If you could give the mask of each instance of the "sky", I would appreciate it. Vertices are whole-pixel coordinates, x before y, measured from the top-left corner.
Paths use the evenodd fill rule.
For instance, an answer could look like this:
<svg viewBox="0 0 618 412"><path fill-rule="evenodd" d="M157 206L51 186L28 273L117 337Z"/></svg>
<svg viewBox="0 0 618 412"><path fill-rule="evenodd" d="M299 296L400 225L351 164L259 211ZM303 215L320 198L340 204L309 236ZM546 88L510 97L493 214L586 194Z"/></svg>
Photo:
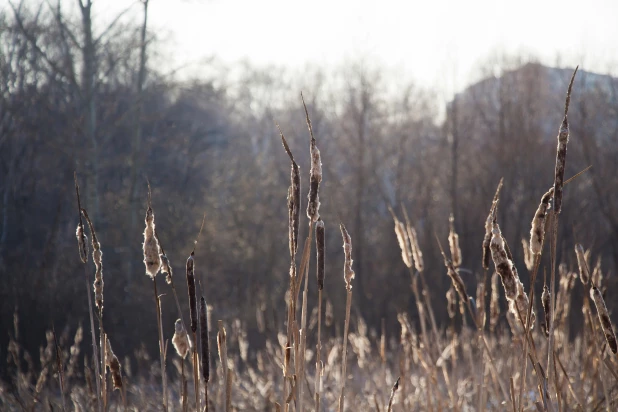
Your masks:
<svg viewBox="0 0 618 412"><path fill-rule="evenodd" d="M169 62L195 68L207 57L215 56L223 62L232 64L241 60L247 60L257 65L274 65L300 69L309 65L330 68L361 57L427 86L459 91L478 75L479 65L497 53L522 53L535 56L545 64L568 66L579 64L585 69L605 73L618 73L618 0L561 1L555 0L460 0L402 1L384 0L150 0L149 24L165 42L173 54ZM110 16L132 4L131 17L140 18L140 3L136 0L99 0L94 3L98 13Z"/></svg>

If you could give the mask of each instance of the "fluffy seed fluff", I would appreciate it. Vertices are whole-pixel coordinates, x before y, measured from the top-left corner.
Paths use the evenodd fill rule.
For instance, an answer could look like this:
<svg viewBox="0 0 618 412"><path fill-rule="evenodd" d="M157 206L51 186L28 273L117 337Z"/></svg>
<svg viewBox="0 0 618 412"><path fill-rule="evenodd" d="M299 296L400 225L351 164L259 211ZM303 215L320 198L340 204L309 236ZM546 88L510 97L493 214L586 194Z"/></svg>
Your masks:
<svg viewBox="0 0 618 412"><path fill-rule="evenodd" d="M178 355L183 359L185 358L189 351L190 347L188 338L187 333L180 319L177 319L175 323L175 332L173 336L172 341L174 347Z"/></svg>
<svg viewBox="0 0 618 412"><path fill-rule="evenodd" d="M143 246L144 262L146 270L146 274L150 276L153 280L161 267L160 250L159 244L154 232L155 230L154 213L151 207L148 206L145 219L146 226L144 232L144 241Z"/></svg>
<svg viewBox="0 0 618 412"><path fill-rule="evenodd" d="M81 263L86 263L88 259L88 253L89 253L87 241L88 241L87 237L85 234L82 222L80 221L78 224L76 231L76 236L78 241L78 245Z"/></svg>
<svg viewBox="0 0 618 412"><path fill-rule="evenodd" d="M550 206L550 202L554 193L554 188L552 187L543 195L540 203L534 216L531 226L529 247L532 254L537 255L541 254L545 233L545 223Z"/></svg>
<svg viewBox="0 0 618 412"><path fill-rule="evenodd" d="M412 268L412 253L410 248L409 237L407 234L406 229L403 223L399 220L395 220L395 231L397 238L402 254L402 258L404 263L408 268Z"/></svg>
<svg viewBox="0 0 618 412"><path fill-rule="evenodd" d="M352 288L351 281L355 278L355 273L352 267L353 260L352 259L352 243L351 238L344 225L341 222L340 229L343 240L343 245L345 258L344 265L344 279L346 283L346 288L349 292Z"/></svg>
<svg viewBox="0 0 618 412"><path fill-rule="evenodd" d="M103 291L104 285L102 269L102 253L98 239L92 223L85 209L82 209L82 213L90 229L92 241L91 241L93 250L92 255L95 266L95 279L93 285L95 296L95 303L100 313L102 313L104 300L103 297Z"/></svg>

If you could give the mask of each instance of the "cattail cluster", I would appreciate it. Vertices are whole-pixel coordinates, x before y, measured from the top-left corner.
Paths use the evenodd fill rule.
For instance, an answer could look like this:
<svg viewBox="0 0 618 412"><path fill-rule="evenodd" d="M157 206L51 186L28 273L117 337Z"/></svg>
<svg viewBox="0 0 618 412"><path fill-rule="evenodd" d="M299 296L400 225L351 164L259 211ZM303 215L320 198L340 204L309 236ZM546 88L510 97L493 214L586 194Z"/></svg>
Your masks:
<svg viewBox="0 0 618 412"><path fill-rule="evenodd" d="M575 244L575 251L577 258L581 282L586 286L589 282L590 278L590 274L584 250L581 244Z"/></svg>
<svg viewBox="0 0 618 412"><path fill-rule="evenodd" d="M186 275L188 291L190 308L191 330L194 335L197 331L198 321L196 291L194 271L194 253L193 251L187 260L186 265Z"/></svg>
<svg viewBox="0 0 618 412"><path fill-rule="evenodd" d="M210 357L209 340L208 321L206 303L204 298L202 295L200 302L200 328L201 350L202 375L205 382L208 383L210 378Z"/></svg>
<svg viewBox="0 0 618 412"><path fill-rule="evenodd" d="M506 297L509 303L509 308L517 320L521 315L524 325L526 322L526 318L528 311L529 301L514 264L507 251L504 239L502 236L498 223L494 221L492 231L492 237L490 247L493 261L496 268L496 272L500 275L505 292ZM532 328L534 323L535 318L534 311L532 311L530 328Z"/></svg>
<svg viewBox="0 0 618 412"><path fill-rule="evenodd" d="M103 293L104 285L102 267L102 253L98 239L92 223L85 209L81 210L89 226L91 234L91 241L93 250L92 255L95 266L95 279L93 285L95 296L95 303L100 313L102 312L104 299L103 298Z"/></svg>
<svg viewBox="0 0 618 412"><path fill-rule="evenodd" d="M316 247L317 267L316 271L317 277L318 290L323 290L324 285L325 271L325 228L324 223L320 218L316 224Z"/></svg>
<svg viewBox="0 0 618 412"><path fill-rule="evenodd" d="M498 322L500 316L499 297L499 286L498 284L499 280L499 276L497 272L494 272L491 279L491 287L490 310L490 329L493 333Z"/></svg>
<svg viewBox="0 0 618 412"><path fill-rule="evenodd" d="M143 246L144 262L146 270L146 274L150 276L153 280L161 267L160 250L159 243L155 233L154 212L150 206L147 208L145 220L146 226L144 232L144 241Z"/></svg>
<svg viewBox="0 0 618 412"><path fill-rule="evenodd" d="M114 390L118 389L121 390L123 385L120 362L112 350L110 342L106 336L106 357L106 364L109 369L111 373L113 386Z"/></svg>
<svg viewBox="0 0 618 412"><path fill-rule="evenodd" d="M405 227L403 223L397 219L395 219L395 231L396 235L402 254L402 259L405 265L409 268L411 268L413 264L412 261L413 258L408 235Z"/></svg>
<svg viewBox="0 0 618 412"><path fill-rule="evenodd" d="M454 219L453 213L449 218L449 223L450 229L448 239L452 262L454 267L457 268L461 265L461 251L459 243L459 237L455 230Z"/></svg>
<svg viewBox="0 0 618 412"><path fill-rule="evenodd" d="M189 351L190 345L186 331L180 318L175 321L175 332L173 336L172 341L174 347L178 355L183 359L185 358Z"/></svg>
<svg viewBox="0 0 618 412"><path fill-rule="evenodd" d="M595 286L594 284L590 290L590 296L594 302L596 307L599 319L608 345L613 353L616 354L618 350L617 342L616 339L611 322L608 311L605 304L603 297L599 289Z"/></svg>
<svg viewBox="0 0 618 412"><path fill-rule="evenodd" d="M541 300L545 318L545 322L543 330L546 337L550 336L549 335L549 328L551 315L550 300L550 295L549 288L544 284Z"/></svg>
<svg viewBox="0 0 618 412"><path fill-rule="evenodd" d="M563 120L559 130L555 170L554 191L554 196L553 209L555 214L559 214L561 211L563 192L564 176L566 160L567 148L569 137L569 127L567 115L569 106L572 87L577 70L577 67L573 74L568 87Z"/></svg>
<svg viewBox="0 0 618 412"><path fill-rule="evenodd" d="M535 214L531 225L530 238L530 245L529 243L530 251L533 256L541 254L545 233L545 223L550 206L550 202L554 193L554 189L552 186L543 196Z"/></svg>
<svg viewBox="0 0 618 412"><path fill-rule="evenodd" d="M345 258L344 265L344 279L346 283L346 289L350 292L352 288L351 281L355 278L355 273L352 267L353 260L352 259L352 243L351 238L344 225L341 222L340 229L343 240L343 245Z"/></svg>

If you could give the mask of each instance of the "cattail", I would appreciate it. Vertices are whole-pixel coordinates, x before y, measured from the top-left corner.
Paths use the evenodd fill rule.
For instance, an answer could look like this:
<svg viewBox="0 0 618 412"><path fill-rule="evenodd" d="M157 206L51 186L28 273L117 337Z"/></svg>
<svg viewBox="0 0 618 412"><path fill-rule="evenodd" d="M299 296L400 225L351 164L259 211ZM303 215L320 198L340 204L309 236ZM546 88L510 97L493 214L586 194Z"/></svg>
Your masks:
<svg viewBox="0 0 618 412"><path fill-rule="evenodd" d="M166 255L167 254L162 253L160 254L161 266L161 273L165 274L165 279L167 284L172 284L173 273L171 265L169 264L169 260Z"/></svg>
<svg viewBox="0 0 618 412"><path fill-rule="evenodd" d="M452 213L449 218L449 223L450 229L448 239L453 265L456 269L461 265L461 250L459 244L459 237L455 230L454 221L454 217Z"/></svg>
<svg viewBox="0 0 618 412"><path fill-rule="evenodd" d="M145 220L146 226L144 233L144 241L143 246L144 262L146 269L146 274L150 276L153 280L161 267L160 250L159 243L155 233L154 212L150 206L147 208Z"/></svg>
<svg viewBox="0 0 618 412"><path fill-rule="evenodd" d="M457 270L454 266L452 262L447 257L443 251L442 252L445 266L446 266L448 275L451 279L452 285L458 293L460 298L460 301L464 302L468 302L468 296L463 281L460 276Z"/></svg>
<svg viewBox="0 0 618 412"><path fill-rule="evenodd" d="M325 228L324 223L320 218L316 224L316 243L317 265L317 282L319 290L323 290L324 285L325 269Z"/></svg>
<svg viewBox="0 0 618 412"><path fill-rule="evenodd" d="M175 323L175 332L173 336L172 341L173 345L179 356L184 360L190 348L190 344L188 338L187 333L182 323L181 319L177 319Z"/></svg>
<svg viewBox="0 0 618 412"><path fill-rule="evenodd" d="M532 253L530 249L528 241L524 238L522 238L522 245L524 253L524 262L528 271L532 272L534 268L534 263L535 257Z"/></svg>
<svg viewBox="0 0 618 412"><path fill-rule="evenodd" d="M457 296L455 290L452 285L449 289L446 294L447 302L447 310L449 318L452 319L455 317L457 310Z"/></svg>
<svg viewBox="0 0 618 412"><path fill-rule="evenodd" d="M202 295L200 302L200 328L201 350L201 357L203 378L206 383L210 382L209 381L210 375L210 362L209 339L207 316L207 312L206 303L204 298Z"/></svg>
<svg viewBox="0 0 618 412"><path fill-rule="evenodd" d="M355 273L352 267L353 260L352 259L352 243L351 238L342 222L340 225L340 229L344 243L343 244L345 258L344 265L344 279L346 283L346 288L349 292L352 288L351 281L355 278Z"/></svg>
<svg viewBox="0 0 618 412"><path fill-rule="evenodd" d="M289 236L289 242L290 256L294 257L297 251L298 243L299 224L300 214L300 198L301 184L300 171L298 165L296 163L283 134L279 128L283 146L291 161L290 184L288 191Z"/></svg>
<svg viewBox="0 0 618 412"><path fill-rule="evenodd" d="M408 237L410 242L411 250L414 262L415 267L418 272L423 272L424 267L423 256L422 252L419 246L417 233L414 227L407 222L406 226Z"/></svg>
<svg viewBox="0 0 618 412"><path fill-rule="evenodd" d="M497 272L494 272L492 276L491 283L492 286L491 290L490 309L490 329L493 333L498 322L500 314L499 299L499 288L498 284L499 280L499 276Z"/></svg>
<svg viewBox="0 0 618 412"><path fill-rule="evenodd" d="M532 258L534 261L534 256L541 254L545 233L545 223L550 206L549 204L551 199L554 194L554 188L552 187L543 195L540 203L534 216L531 226L529 248L533 256Z"/></svg>
<svg viewBox="0 0 618 412"><path fill-rule="evenodd" d="M92 223L85 209L81 209L90 229L92 246L93 250L92 255L95 266L95 279L93 285L95 296L95 304L101 314L103 307L103 291L104 285L102 269L102 253L98 239Z"/></svg>
<svg viewBox="0 0 618 412"><path fill-rule="evenodd" d="M581 282L585 285L587 285L590 279L590 274L587 263L585 255L584 250L581 244L575 244L575 251L577 258Z"/></svg>
<svg viewBox="0 0 618 412"><path fill-rule="evenodd" d="M188 290L190 308L191 330L194 335L197 331L198 321L197 305L196 292L194 272L194 252L191 252L191 256L187 259L186 268L186 275Z"/></svg>
<svg viewBox="0 0 618 412"><path fill-rule="evenodd" d="M497 207L498 202L499 198L499 194L503 184L503 178L501 178L496 190L488 216L485 223L485 233L482 245L483 249L482 261L482 265L483 269L488 270L490 265L491 255L490 246L492 233L493 223L496 218L497 213L494 211Z"/></svg>
<svg viewBox="0 0 618 412"><path fill-rule="evenodd" d="M310 189L308 197L307 214L308 218L313 222L317 221L319 217L319 208L320 204L319 199L319 185L322 180L322 167L320 153L319 149L317 148L316 141L314 137L308 111L303 98L303 104L306 116L307 125L311 136L310 149L311 162L310 177Z"/></svg>
<svg viewBox="0 0 618 412"><path fill-rule="evenodd" d="M121 370L121 366L119 361L115 354L113 353L109 339L106 336L106 363L111 373L113 385L114 390L118 389L121 390L123 385Z"/></svg>
<svg viewBox="0 0 618 412"><path fill-rule="evenodd" d="M555 170L554 191L554 196L553 209L555 214L559 214L561 212L563 189L564 176L567 150L567 145L569 138L569 128L567 116L570 100L572 87L578 67L576 67L569 84L565 104L564 117L561 126L559 130Z"/></svg>
<svg viewBox="0 0 618 412"><path fill-rule="evenodd" d="M597 310L598 315L607 343L613 353L616 354L618 350L616 338L613 329L607 308L606 307L603 297L599 289L594 284L590 290L590 295L594 302Z"/></svg>
<svg viewBox="0 0 618 412"><path fill-rule="evenodd" d="M599 288L601 288L603 277L603 276L601 268L601 258L600 255L597 259L596 264L593 270L592 275L592 280L593 284Z"/></svg>
<svg viewBox="0 0 618 412"><path fill-rule="evenodd" d="M477 317L478 323L481 328L484 328L486 319L485 306L485 283L484 279L477 283L476 297Z"/></svg>
<svg viewBox="0 0 618 412"><path fill-rule="evenodd" d="M490 247L493 261L496 268L496 272L500 275L505 292L506 297L509 302L509 308L517 318L522 317L526 317L528 312L529 301L519 277L515 266L509 256L498 223L493 222L492 237ZM534 311L531 312L531 329L535 319ZM522 319L525 325L526 320Z"/></svg>
<svg viewBox="0 0 618 412"><path fill-rule="evenodd" d="M80 218L76 231L76 236L78 241L78 245L80 257L80 260L84 263L86 263L88 259L88 252L89 252L87 243L88 239L84 231L83 224Z"/></svg>
<svg viewBox="0 0 618 412"><path fill-rule="evenodd" d="M398 220L395 220L395 231L397 238L402 254L402 258L404 263L408 268L412 268L412 252L410 248L409 238L407 234L406 229L403 223Z"/></svg>
<svg viewBox="0 0 618 412"><path fill-rule="evenodd" d="M543 330L546 337L549 337L549 329L551 313L550 312L550 295L549 288L544 284L541 300L545 318L545 326Z"/></svg>

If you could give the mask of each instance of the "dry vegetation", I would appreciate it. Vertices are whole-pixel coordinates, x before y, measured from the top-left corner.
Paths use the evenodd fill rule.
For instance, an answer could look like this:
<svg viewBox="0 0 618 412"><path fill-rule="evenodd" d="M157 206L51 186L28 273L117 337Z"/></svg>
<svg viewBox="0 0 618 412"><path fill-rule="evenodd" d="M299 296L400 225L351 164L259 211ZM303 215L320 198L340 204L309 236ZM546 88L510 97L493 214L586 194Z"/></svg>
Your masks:
<svg viewBox="0 0 618 412"><path fill-rule="evenodd" d="M160 360L151 359L145 349L135 349L136 372L127 356L121 363L112 350L113 334L105 333L102 251L92 221L82 206L76 177L75 185L79 215L77 231L78 255L84 264L89 306L91 353L80 354L80 342L85 339L82 325L71 338L68 328L59 337L53 329L47 333L47 343L39 352L41 368L35 368L32 355L22 349L17 311L8 349L8 361L15 375L0 387L0 405L3 410L110 410L317 411L500 410L517 411L616 410L618 406L618 365L615 333L604 299L613 295L605 289L600 259L590 271L591 251L574 244L580 278L556 260L556 247L560 217L564 179L569 128L567 116L574 75L568 88L563 121L560 127L554 180L546 177L548 189L531 219L530 238L522 241L532 285L541 280L541 254L550 253L549 276L543 272L543 291L540 301L534 294L535 287L522 283L499 218L501 192L510 190L500 182L493 199L487 199L488 212L484 239L477 242L483 249L482 272L475 291L467 290L461 275L462 254L452 214L446 251L437 235L435 244L442 252L446 273L426 273L416 232L404 206L390 208L402 259L410 274L411 289L418 313L418 324L404 311L397 315L400 328L397 339L387 333L383 319L381 332L370 331L362 317L351 310L354 274L353 232L348 232L343 222L326 222L321 219L319 189L322 178L322 160L306 106L305 113L310 139L309 191L307 204L308 236L301 242L299 235L302 208L301 171L282 132L280 137L291 162L287 209L289 213L289 289L281 301L282 322L277 336L265 336L264 348L250 348L245 327L240 320L227 325L218 319L216 331L204 296L217 295L217 283L196 283L195 266L209 264L201 259L197 237L186 263L187 298L179 299L174 283L178 281L157 234L166 228L155 226L155 200L148 194L143 245L146 276L142 280L144 289L153 281ZM325 276L340 277L340 289L329 291L331 297L345 302L345 319L331 336L324 334L321 326L332 327L333 305L322 297ZM178 311L174 336L164 336L163 321L160 295L172 292ZM343 256L325 251L325 232L334 233L338 225L343 239ZM427 277L449 275L452 287L444 297L428 287ZM434 308L446 305L451 325L444 329L435 321ZM583 326L572 335L569 330L570 314L582 310ZM325 273L325 259L339 259L343 274ZM585 289L582 307L570 304L575 288ZM500 323L501 294L506 298L508 327ZM181 301L188 301L190 324L185 323ZM166 288L157 290L158 273L165 274ZM317 304L309 303L309 288L317 291ZM95 272L89 263L89 239ZM510 239L510 245L519 244L519 239ZM118 312L111 316L129 316Z"/></svg>

